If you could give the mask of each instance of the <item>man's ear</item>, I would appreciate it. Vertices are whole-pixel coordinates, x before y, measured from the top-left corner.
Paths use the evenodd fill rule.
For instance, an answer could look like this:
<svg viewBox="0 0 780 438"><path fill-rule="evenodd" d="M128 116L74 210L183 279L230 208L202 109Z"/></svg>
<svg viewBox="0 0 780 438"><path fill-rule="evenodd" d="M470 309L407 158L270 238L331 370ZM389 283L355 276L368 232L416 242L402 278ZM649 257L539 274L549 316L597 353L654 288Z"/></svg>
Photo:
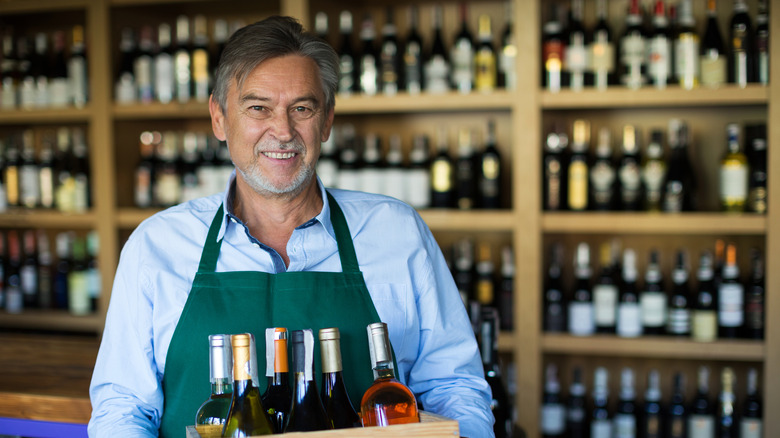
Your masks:
<svg viewBox="0 0 780 438"><path fill-rule="evenodd" d="M209 110L211 118L212 125L212 129L216 138L221 141L226 141L226 136L224 123L225 121L225 116L219 103L215 101L212 94L209 99Z"/></svg>
<svg viewBox="0 0 780 438"><path fill-rule="evenodd" d="M328 114L324 123L321 135L321 142L326 142L331 134L334 118L334 108L330 108L328 111Z"/></svg>

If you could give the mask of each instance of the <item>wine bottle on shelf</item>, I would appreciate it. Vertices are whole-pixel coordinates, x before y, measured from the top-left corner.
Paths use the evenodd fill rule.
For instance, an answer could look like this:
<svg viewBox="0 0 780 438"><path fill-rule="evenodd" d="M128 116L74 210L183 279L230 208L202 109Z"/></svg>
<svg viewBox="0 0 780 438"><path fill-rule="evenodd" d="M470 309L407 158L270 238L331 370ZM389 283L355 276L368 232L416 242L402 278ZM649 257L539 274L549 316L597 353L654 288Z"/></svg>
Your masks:
<svg viewBox="0 0 780 438"><path fill-rule="evenodd" d="M478 256L475 268L476 272L476 280L475 297L478 304L482 307L493 306L495 301L495 289L494 266L492 258L490 245L486 242L480 242L477 247L478 251Z"/></svg>
<svg viewBox="0 0 780 438"><path fill-rule="evenodd" d="M470 308L470 301L477 302L474 298L476 284L474 268L474 243L470 238L464 237L453 244L453 277L464 305L468 309L470 318L476 332L478 326L476 325L479 313L474 314Z"/></svg>
<svg viewBox="0 0 780 438"><path fill-rule="evenodd" d="M389 6L386 10L386 22L382 29L382 39L379 56L380 73L380 83L382 92L386 95L395 95L398 91L400 87L400 82L402 55L397 36L397 30L393 18L393 8Z"/></svg>
<svg viewBox="0 0 780 438"><path fill-rule="evenodd" d="M396 424L417 423L420 419L416 399L409 388L396 379L394 369L392 353L386 323L381 322L367 325L370 355L375 378L374 382L364 394L361 403L361 416L364 427L385 426Z"/></svg>
<svg viewBox="0 0 780 438"><path fill-rule="evenodd" d="M498 86L511 91L517 89L517 74L516 69L517 47L515 40L513 21L513 2L505 2L505 13L506 23L501 35L501 43L500 52L498 55Z"/></svg>
<svg viewBox="0 0 780 438"><path fill-rule="evenodd" d="M323 41L330 44L329 41L329 30L328 15L324 12L320 11L315 14L314 23L314 33Z"/></svg>
<svg viewBox="0 0 780 438"><path fill-rule="evenodd" d="M739 436L742 438L759 438L763 436L763 401L758 389L758 372L756 368L750 368L747 374L746 395L742 404L741 417L739 421Z"/></svg>
<svg viewBox="0 0 780 438"><path fill-rule="evenodd" d="M642 87L646 81L647 61L646 63L647 37L644 31L642 23L642 18L639 0L631 0L628 13L626 17L626 25L624 33L620 40L619 71L621 84L631 89L636 89Z"/></svg>
<svg viewBox="0 0 780 438"><path fill-rule="evenodd" d="M414 135L412 142L412 148L409 154L409 166L407 170L405 179L407 183L408 191L408 201L411 206L418 209L427 208L431 206L431 168L429 138L425 135Z"/></svg>
<svg viewBox="0 0 780 438"><path fill-rule="evenodd" d="M339 166L337 187L341 189L350 190L360 190L361 182L360 170L361 164L361 158L358 149L358 142L354 125L348 123L342 126L341 131L341 144L339 152Z"/></svg>
<svg viewBox="0 0 780 438"><path fill-rule="evenodd" d="M582 90L587 83L590 83L588 69L588 43L586 40L586 34L583 22L583 4L582 0L572 0L569 16L569 20L566 32L566 36L564 58L564 66L569 88L575 91Z"/></svg>
<svg viewBox="0 0 780 438"><path fill-rule="evenodd" d="M40 182L39 167L35 155L35 146L34 131L31 129L25 129L21 134L21 151L20 155L21 159L18 170L19 174L19 201L22 206L31 209L40 206Z"/></svg>
<svg viewBox="0 0 780 438"><path fill-rule="evenodd" d="M68 68L66 59L65 48L66 44L65 37L65 32L60 30L53 33L53 56L51 62L49 93L50 106L60 108L65 107L71 103L68 75Z"/></svg>
<svg viewBox="0 0 780 438"><path fill-rule="evenodd" d="M566 409L561 398L560 391L560 385L557 374L558 370L554 363L548 363L546 367L545 376L544 393L541 408L541 423L540 428L543 438L562 438L566 430Z"/></svg>
<svg viewBox="0 0 780 438"><path fill-rule="evenodd" d="M714 341L717 336L716 290L714 286L713 275L713 258L710 252L701 253L699 266L697 274L698 286L697 295L692 313L692 323L691 332L693 340L704 342Z"/></svg>
<svg viewBox="0 0 780 438"><path fill-rule="evenodd" d="M71 237L72 245L72 261L71 270L68 274L67 278L68 284L68 308L71 314L79 316L91 313L91 302L89 294L89 290L86 261L86 243L84 237L74 235Z"/></svg>
<svg viewBox="0 0 780 438"><path fill-rule="evenodd" d="M634 373L631 368L623 368L621 372L620 394L618 403L614 417L614 438L635 438L637 429L637 408L635 400Z"/></svg>
<svg viewBox="0 0 780 438"><path fill-rule="evenodd" d="M186 202L197 198L201 196L200 192L201 188L197 176L197 169L199 166L200 155L198 149L198 141L196 133L191 131L187 131L182 134L181 151L179 165L180 185L181 189L180 202Z"/></svg>
<svg viewBox="0 0 780 438"><path fill-rule="evenodd" d="M735 123L731 123L727 125L727 146L726 151L721 160L719 177L720 187L720 198L722 209L726 211L735 212L739 212L744 211L747 200L748 192L748 165L747 158L741 150L740 143L740 127Z"/></svg>
<svg viewBox="0 0 780 438"><path fill-rule="evenodd" d="M586 389L582 379L582 369L576 366L573 371L573 378L569 388L569 396L566 408L566 429L568 438L584 438L588 436L587 423L586 403L585 399Z"/></svg>
<svg viewBox="0 0 780 438"><path fill-rule="evenodd" d="M726 260L723 269L722 280L718 289L718 337L723 338L734 338L739 337L744 321L744 288L739 277L740 273L736 258L736 246L730 242L726 247Z"/></svg>
<svg viewBox="0 0 780 438"><path fill-rule="evenodd" d="M566 329L566 316L562 280L563 246L559 243L551 245L550 252L550 263L548 267L544 288L544 305L543 326L545 332L564 332Z"/></svg>
<svg viewBox="0 0 780 438"><path fill-rule="evenodd" d="M19 85L19 60L15 49L13 33L8 29L2 37L2 57L0 61L0 109L5 110L14 110L19 106L17 96Z"/></svg>
<svg viewBox="0 0 780 438"><path fill-rule="evenodd" d="M23 293L21 287L20 271L21 261L21 245L18 230L12 229L7 232L7 264L5 267L5 283L4 294L5 308L6 312L13 314L23 313L24 303Z"/></svg>
<svg viewBox="0 0 780 438"><path fill-rule="evenodd" d="M688 125L679 119L670 119L668 126L668 140L670 151L670 157L668 161L668 170L663 184L662 203L662 209L666 212L676 212L689 211L694 209L693 199L695 184L693 172L688 155Z"/></svg>
<svg viewBox="0 0 780 438"><path fill-rule="evenodd" d="M603 90L615 83L614 75L615 63L615 50L613 36L607 17L607 0L597 0L596 5L596 13L597 21L589 47L589 67L593 76L593 84L596 89Z"/></svg>
<svg viewBox="0 0 780 438"><path fill-rule="evenodd" d="M284 432L300 432L332 429L333 427L328 417L317 389L314 366L314 341L312 329L305 329L292 331L292 343L294 384L291 408L286 421Z"/></svg>
<svg viewBox="0 0 780 438"><path fill-rule="evenodd" d="M769 20L766 0L760 0L758 3L758 11L756 17L755 45L754 54L755 65L754 68L754 81L764 85L769 85L769 66L770 62L769 39L769 31L768 22Z"/></svg>
<svg viewBox="0 0 780 438"><path fill-rule="evenodd" d="M613 159L613 153L609 128L603 127L599 129L598 138L598 142L595 151L595 159L590 170L590 182L592 206L593 210L606 211L614 209L615 188L617 177L617 173Z"/></svg>
<svg viewBox="0 0 780 438"><path fill-rule="evenodd" d="M491 92L495 90L497 86L497 55L492 43L493 37L491 27L491 19L489 15L483 14L479 16L478 27L478 38L474 55L474 87L477 91L484 92Z"/></svg>
<svg viewBox="0 0 780 438"><path fill-rule="evenodd" d="M353 93L359 92L358 60L352 44L353 20L351 12L347 10L340 12L339 19L340 45L338 49L339 59L339 93L343 95L349 95Z"/></svg>
<svg viewBox="0 0 780 438"><path fill-rule="evenodd" d="M45 230L39 230L37 238L38 248L38 273L37 271L39 292L38 291L39 301L39 307L45 309L49 309L53 308L53 285L54 275L52 263L52 253L50 249L50 243ZM2 285L2 274L0 271L0 285ZM3 248L0 248L1 253Z"/></svg>
<svg viewBox="0 0 780 438"><path fill-rule="evenodd" d="M220 59L228 38L229 36L229 29L227 21L222 18L216 18L213 22L213 26L212 37L213 41L212 48L210 52L210 60L209 62L210 76L213 80L216 76L216 69L219 64ZM213 88L213 83L209 86Z"/></svg>
<svg viewBox="0 0 780 438"><path fill-rule="evenodd" d="M631 211L635 211L639 209L641 202L641 183L640 156L639 133L637 127L630 125L626 125L623 129L622 154L618 169L618 176L620 187L620 204L622 210Z"/></svg>
<svg viewBox="0 0 780 438"><path fill-rule="evenodd" d="M90 301L90 311L94 312L98 311L100 298L102 287L102 280L98 258L99 246L99 234L94 230L88 232L85 238L86 257L87 257L86 266L87 288ZM39 277L39 286L43 280ZM39 247L39 254L42 250Z"/></svg>
<svg viewBox="0 0 780 438"><path fill-rule="evenodd" d="M476 154L474 148L473 132L470 128L464 127L460 127L458 137L458 157L456 161L454 169L455 189L455 199L457 208L463 210L469 210L473 208L477 205L477 198L478 190L476 186L478 172Z"/></svg>
<svg viewBox="0 0 780 438"><path fill-rule="evenodd" d="M588 163L590 139L590 122L580 119L573 122L572 133L571 151L567 171L568 190L567 203L569 210L576 211L588 210L589 182L589 173L590 169Z"/></svg>
<svg viewBox="0 0 780 438"><path fill-rule="evenodd" d="M135 171L134 196L135 206L139 208L150 208L153 204L153 190L155 170L155 148L159 140L160 135L159 132L145 131L140 136L139 141L140 159Z"/></svg>
<svg viewBox="0 0 780 438"><path fill-rule="evenodd" d="M61 232L57 234L55 242L55 249L57 256L57 263L54 275L53 287L54 307L60 309L68 309L68 303L69 288L68 279L68 275L71 270L72 262L72 233L68 232ZM8 279L6 284L10 284L10 274L6 274ZM9 241L9 249L10 247L10 239Z"/></svg>
<svg viewBox="0 0 780 438"><path fill-rule="evenodd" d="M431 182L431 207L438 208L449 208L454 206L454 181L455 167L449 154L449 148L446 127L442 126L438 128L437 139L437 152L431 162L430 174Z"/></svg>
<svg viewBox="0 0 780 438"><path fill-rule="evenodd" d="M31 68L35 79L35 102L34 106L37 108L48 108L51 104L49 72L51 72L51 66L49 60L49 44L47 34L43 32L39 32L35 35L34 44L35 50Z"/></svg>
<svg viewBox="0 0 780 438"><path fill-rule="evenodd" d="M384 194L386 183L385 179L386 171L386 165L383 156L380 140L377 134L373 133L368 133L365 137L364 143L362 165L358 172L360 177L360 190L372 193Z"/></svg>
<svg viewBox="0 0 780 438"><path fill-rule="evenodd" d="M673 284L672 293L669 300L666 334L678 336L690 336L691 332L691 313L689 304L690 298L687 251L681 249L677 251L675 265L671 274Z"/></svg>
<svg viewBox="0 0 780 438"><path fill-rule="evenodd" d="M340 429L356 427L363 427L360 419L354 408L347 392L343 376L343 370L340 345L340 334L338 328L325 328L319 330L319 334L323 379L321 395L324 408L333 429Z"/></svg>
<svg viewBox="0 0 780 438"><path fill-rule="evenodd" d="M381 78L380 73L380 55L375 44L376 32L372 18L368 13L364 17L361 25L360 38L362 45L361 53L358 58L359 82L360 92L366 95L371 96L376 95L379 90Z"/></svg>
<svg viewBox="0 0 780 438"><path fill-rule="evenodd" d="M35 231L31 230L25 230L22 234L22 247L23 251L22 260L19 266L20 287L23 295L23 306L25 309L38 307L39 299L39 294L37 270L38 263L36 239Z"/></svg>
<svg viewBox="0 0 780 438"><path fill-rule="evenodd" d="M384 194L395 198L407 203L409 203L409 193L411 190L406 180L407 170L404 164L404 158L400 135L396 133L390 135L388 143L388 148L385 157L385 162L386 166L384 179L385 183L384 190ZM428 184L421 187L427 188Z"/></svg>
<svg viewBox="0 0 780 438"><path fill-rule="evenodd" d="M672 41L669 26L669 22L666 12L663 0L655 0L654 13L652 20L652 30L651 34L647 40L647 50L648 54L647 69L650 83L659 89L666 88L667 84L671 82L673 78L672 71Z"/></svg>
<svg viewBox="0 0 780 438"><path fill-rule="evenodd" d="M230 335L222 334L213 334L208 336L209 346L209 361L211 392L209 397L199 408L196 413L196 430L202 435L209 433L217 433L221 435L231 404L233 375L232 374L232 350L230 340Z"/></svg>
<svg viewBox="0 0 780 438"><path fill-rule="evenodd" d="M766 124L747 125L745 129L746 146L748 159L749 176L748 177L748 192L747 209L752 212L765 214L767 210L767 149Z"/></svg>
<svg viewBox="0 0 780 438"><path fill-rule="evenodd" d="M568 137L565 133L550 132L547 136L544 148L543 167L543 209L549 211L558 211L566 208L567 192L567 188L566 175L564 171L567 167L565 153L568 143Z"/></svg>
<svg viewBox="0 0 780 438"><path fill-rule="evenodd" d="M491 389L492 396L491 405L491 410L495 419L493 428L496 438L508 438L512 436L513 427L511 402L502 378L498 353L498 339L499 317L497 309L493 307L483 307L481 313L481 318L479 334L480 338L480 351L486 380Z"/></svg>
<svg viewBox="0 0 780 438"><path fill-rule="evenodd" d="M451 81L454 88L461 93L467 93L471 92L474 84L474 60L475 48L473 36L468 26L468 4L464 2L459 4L460 30L456 35L452 45L450 58L452 61L452 77Z"/></svg>
<svg viewBox="0 0 780 438"><path fill-rule="evenodd" d="M18 61L17 66L19 74L20 80L18 87L18 107L22 109L33 109L36 105L36 67L33 61L35 57L34 52L34 43L31 37L22 36L17 40L17 51Z"/></svg>
<svg viewBox="0 0 780 438"><path fill-rule="evenodd" d="M657 212L661 210L663 198L663 191L667 170L667 163L664 159L663 154L663 132L659 129L652 129L650 142L647 146L646 154L641 169L641 175L644 188L644 208L646 211Z"/></svg>
<svg viewBox="0 0 780 438"><path fill-rule="evenodd" d="M716 5L716 0L707 0L707 18L704 35L701 44L700 62L701 74L701 83L706 86L715 87L725 83L727 79L727 57L725 45L719 28Z"/></svg>
<svg viewBox="0 0 780 438"><path fill-rule="evenodd" d="M256 377L257 373L253 336L249 333L231 335L231 340L233 359L233 388L230 407L227 415L222 433L222 437L247 437L257 435L269 435L273 433L273 427L268 418L262 403Z"/></svg>
<svg viewBox="0 0 780 438"><path fill-rule="evenodd" d="M623 254L622 273L622 284L620 294L620 300L618 304L618 311L616 331L617 335L621 337L639 337L642 333L643 327L641 319L641 312L639 295L637 289L637 278L636 255L633 249L626 249Z"/></svg>
<svg viewBox="0 0 780 438"><path fill-rule="evenodd" d="M208 101L210 89L210 73L208 45L209 44L207 19L205 15L199 14L193 17L192 25L193 29L192 36L191 68L192 96L195 101L204 103Z"/></svg>
<svg viewBox="0 0 780 438"><path fill-rule="evenodd" d="M616 264L612 252L612 246L608 243L603 243L600 247L600 259L601 272L593 288L594 318L597 333L615 333L617 314L617 308L619 291L614 270Z"/></svg>
<svg viewBox="0 0 780 438"><path fill-rule="evenodd" d="M485 145L482 151L479 155L478 171L479 179L479 207L486 209L497 209L501 207L501 155L497 147L495 121L491 119L487 124L487 132Z"/></svg>
<svg viewBox="0 0 780 438"><path fill-rule="evenodd" d="M150 25L146 25L141 28L137 51L137 56L134 58L133 71L137 86L137 98L140 103L151 103L154 99L154 69L153 52L154 48L153 29Z"/></svg>
<svg viewBox="0 0 780 438"><path fill-rule="evenodd" d="M190 22L187 16L181 15L176 18L176 37L175 42L176 46L173 54L175 93L178 102L183 103L189 102L192 96L192 59Z"/></svg>
<svg viewBox="0 0 780 438"><path fill-rule="evenodd" d="M743 0L735 0L729 28L729 43L728 79L730 83L734 83L741 87L745 87L749 82L753 82L754 56L753 49L754 47L752 23L748 14L747 6Z"/></svg>
<svg viewBox="0 0 780 438"><path fill-rule="evenodd" d="M158 28L158 48L154 58L154 84L155 96L157 100L162 103L168 103L172 101L175 93L175 80L174 59L171 46L172 42L172 31L171 26L167 23L161 23Z"/></svg>
<svg viewBox="0 0 780 438"><path fill-rule="evenodd" d="M557 3L552 3L550 7L550 16L543 26L542 55L542 69L541 76L543 80L542 86L552 92L556 92L560 90L564 84L564 77L563 67L565 48L565 43L563 33L563 27L560 20Z"/></svg>
<svg viewBox="0 0 780 438"><path fill-rule="evenodd" d="M451 66L449 57L445 48L442 35L443 19L443 13L441 5L433 5L432 17L433 31L434 35L431 48L424 67L424 87L426 92L440 94L446 92L450 89L449 83Z"/></svg>
<svg viewBox="0 0 780 438"><path fill-rule="evenodd" d="M691 405L691 410L688 422L689 438L711 438L715 436L715 422L714 409L710 400L709 391L709 368L705 366L700 366L698 373L697 393Z"/></svg>
<svg viewBox="0 0 780 438"><path fill-rule="evenodd" d="M117 103L122 104L135 103L137 94L133 65L134 61L135 45L133 30L127 27L122 30L120 42L120 65L118 75L115 84L115 99Z"/></svg>
<svg viewBox="0 0 780 438"><path fill-rule="evenodd" d="M501 276L498 287L497 296L497 304L499 311L501 330L512 331L514 326L514 318L513 303L515 270L516 270L514 261L515 257L511 246L507 245L502 248L501 255Z"/></svg>
<svg viewBox="0 0 780 438"><path fill-rule="evenodd" d="M692 5L692 0L682 0L678 6L678 30L676 38L674 42L674 59L675 63L674 70L678 84L684 89L692 89L698 87L700 80L700 62L699 58L700 48L700 39L696 29L696 23L693 16Z"/></svg>
<svg viewBox="0 0 780 438"><path fill-rule="evenodd" d="M594 311L591 289L591 281L590 250L587 243L581 242L577 247L574 262L574 270L575 284L572 299L569 303L568 310L568 329L571 334L577 336L587 336L591 335L595 332Z"/></svg>
<svg viewBox="0 0 780 438"><path fill-rule="evenodd" d="M606 368L602 367L598 367L594 373L594 378L592 398L593 398L593 409L590 424L590 438L612 438L613 427L613 423L610 417L609 404L608 397L609 393L608 380L608 372Z"/></svg>
<svg viewBox="0 0 780 438"><path fill-rule="evenodd" d="M645 392L641 426L638 435L642 438L660 438L664 436L664 417L665 411L661 404L662 396L660 386L660 378L658 370L652 369L648 374L648 384Z"/></svg>
<svg viewBox="0 0 780 438"><path fill-rule="evenodd" d="M421 92L423 85L423 48L422 39L418 31L419 23L419 13L416 5L410 5L408 11L409 29L403 47L402 61L403 63L403 73L402 77L403 89L410 94L415 95Z"/></svg>
<svg viewBox="0 0 780 438"><path fill-rule="evenodd" d="M668 414L666 420L666 436L669 438L684 438L688 436L687 421L688 410L685 403L685 392L684 375L678 371L674 376L673 381L673 391L668 410Z"/></svg>
<svg viewBox="0 0 780 438"><path fill-rule="evenodd" d="M20 184L19 171L20 167L19 152L19 142L18 135L10 135L5 148L5 161L3 170L3 180L5 184L5 196L8 207L15 207L20 205Z"/></svg>
<svg viewBox="0 0 780 438"><path fill-rule="evenodd" d="M666 323L667 311L668 306L667 299L667 295L664 289L664 284L660 266L659 255L658 250L651 250L645 273L645 286L640 295L641 318L643 329L643 333L647 335L658 335L663 334Z"/></svg>
<svg viewBox="0 0 780 438"><path fill-rule="evenodd" d="M721 372L721 390L718 399L716 432L719 438L738 438L739 426L737 419L736 404L736 397L734 391L736 384L736 377L731 367L724 367Z"/></svg>
<svg viewBox="0 0 780 438"><path fill-rule="evenodd" d="M265 334L266 356L266 366L267 388L261 397L261 401L271 423L275 433L283 433L287 418L289 414L292 401L292 390L290 386L287 350L287 329L282 327L266 328Z"/></svg>
<svg viewBox="0 0 780 438"><path fill-rule="evenodd" d="M764 261L759 250L755 248L751 248L751 268L752 270L750 280L747 284L745 296L745 316L744 333L745 337L753 339L764 339L765 303L765 295L766 297L764 271L765 273Z"/></svg>

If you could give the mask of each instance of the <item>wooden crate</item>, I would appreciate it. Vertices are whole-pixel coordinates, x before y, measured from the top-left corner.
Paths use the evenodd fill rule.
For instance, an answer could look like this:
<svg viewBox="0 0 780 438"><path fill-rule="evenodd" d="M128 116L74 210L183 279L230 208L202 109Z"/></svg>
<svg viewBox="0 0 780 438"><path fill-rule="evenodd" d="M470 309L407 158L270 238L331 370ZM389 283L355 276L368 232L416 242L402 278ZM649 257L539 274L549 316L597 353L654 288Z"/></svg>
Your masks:
<svg viewBox="0 0 780 438"><path fill-rule="evenodd" d="M365 438L377 438L401 436L405 438L446 438L459 437L459 429L458 422L442 416L421 411L421 423L398 425L383 427L358 428L310 432L299 432L284 434L280 436L308 438L340 438L344 437ZM186 438L220 438L222 432L217 430L198 432L195 426L186 426Z"/></svg>

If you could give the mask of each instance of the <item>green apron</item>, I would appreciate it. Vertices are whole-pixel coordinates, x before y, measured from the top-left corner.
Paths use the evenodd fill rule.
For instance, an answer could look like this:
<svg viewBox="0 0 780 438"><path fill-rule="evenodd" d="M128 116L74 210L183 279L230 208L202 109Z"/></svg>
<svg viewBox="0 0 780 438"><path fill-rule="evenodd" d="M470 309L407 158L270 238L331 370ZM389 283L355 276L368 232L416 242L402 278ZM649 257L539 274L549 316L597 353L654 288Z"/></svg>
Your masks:
<svg viewBox="0 0 780 438"><path fill-rule="evenodd" d="M197 409L210 395L208 334L253 332L257 343L257 362L261 377L265 368L265 328L270 327L285 327L289 330L312 328L316 336L320 328L339 327L345 379L350 397L357 411L363 394L373 381L365 326L380 320L359 269L353 243L344 215L332 196L328 193L331 219L336 237L342 272L289 272L274 274L247 271L215 272L222 241L217 239L224 215L221 205L211 224L201 257L199 268L169 346L163 380L164 406L160 430L160 437L184 437L186 425L194 425ZM321 377L319 342L315 342L315 356L318 381ZM257 382L263 392L267 382Z"/></svg>

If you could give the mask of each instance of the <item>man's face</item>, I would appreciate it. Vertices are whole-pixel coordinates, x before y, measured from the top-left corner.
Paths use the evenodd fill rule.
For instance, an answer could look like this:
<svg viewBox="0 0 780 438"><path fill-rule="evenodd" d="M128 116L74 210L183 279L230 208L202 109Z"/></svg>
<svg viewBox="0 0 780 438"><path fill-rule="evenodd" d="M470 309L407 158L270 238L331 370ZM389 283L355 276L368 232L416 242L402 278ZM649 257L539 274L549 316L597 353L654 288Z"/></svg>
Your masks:
<svg viewBox="0 0 780 438"><path fill-rule="evenodd" d="M311 59L295 55L289 55L265 60L251 72L239 88L235 80L229 85L224 114L216 102L210 100L210 109L213 129L216 137L227 142L231 158L237 169L238 176L260 195L272 197L294 197L302 192L312 182L320 150L320 143L328 139L333 119L333 110L327 109L316 63Z"/></svg>

